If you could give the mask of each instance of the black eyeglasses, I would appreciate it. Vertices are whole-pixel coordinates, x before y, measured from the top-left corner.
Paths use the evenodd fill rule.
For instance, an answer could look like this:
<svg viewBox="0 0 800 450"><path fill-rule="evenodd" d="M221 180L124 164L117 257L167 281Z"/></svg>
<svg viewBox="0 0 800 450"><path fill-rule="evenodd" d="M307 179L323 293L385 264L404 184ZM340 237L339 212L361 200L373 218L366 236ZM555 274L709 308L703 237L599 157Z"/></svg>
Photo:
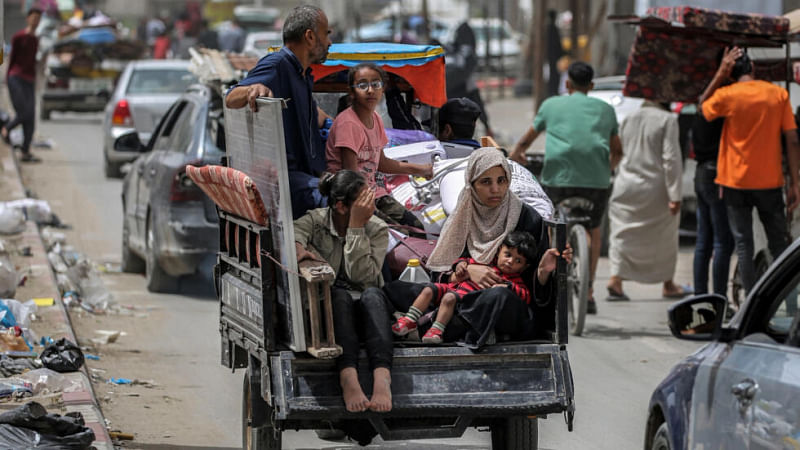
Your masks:
<svg viewBox="0 0 800 450"><path fill-rule="evenodd" d="M384 82L381 80L375 80L370 82L360 82L353 85L350 87L363 91L367 91L369 87L371 87L376 90L384 88Z"/></svg>

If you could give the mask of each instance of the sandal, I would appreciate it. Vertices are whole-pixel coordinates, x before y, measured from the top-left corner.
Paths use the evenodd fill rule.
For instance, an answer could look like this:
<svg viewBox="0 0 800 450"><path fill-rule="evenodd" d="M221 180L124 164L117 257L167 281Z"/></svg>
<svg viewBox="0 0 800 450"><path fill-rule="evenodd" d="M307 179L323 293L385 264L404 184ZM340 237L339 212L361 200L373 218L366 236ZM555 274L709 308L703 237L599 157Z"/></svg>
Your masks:
<svg viewBox="0 0 800 450"><path fill-rule="evenodd" d="M679 299L685 297L694 293L693 289L687 285L679 285L680 291L669 293L662 293L662 298L675 299Z"/></svg>
<svg viewBox="0 0 800 450"><path fill-rule="evenodd" d="M607 288L608 294L609 294L606 300L610 302L629 301L630 301L630 299L623 291L617 292L611 289L612 288Z"/></svg>

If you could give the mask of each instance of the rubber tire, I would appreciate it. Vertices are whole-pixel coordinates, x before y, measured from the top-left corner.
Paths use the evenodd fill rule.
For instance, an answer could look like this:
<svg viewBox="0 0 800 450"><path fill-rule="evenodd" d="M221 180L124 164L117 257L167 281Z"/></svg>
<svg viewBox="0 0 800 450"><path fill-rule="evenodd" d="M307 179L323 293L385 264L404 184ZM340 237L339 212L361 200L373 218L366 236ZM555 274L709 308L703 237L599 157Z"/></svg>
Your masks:
<svg viewBox="0 0 800 450"><path fill-rule="evenodd" d="M126 220L123 217L122 242L122 252L121 271L128 273L145 273L145 262L146 261L131 251L129 244L129 232Z"/></svg>
<svg viewBox="0 0 800 450"><path fill-rule="evenodd" d="M170 293L177 291L178 285L178 279L170 276L160 267L155 256L155 252L154 248L156 244L152 214L148 212L146 235L146 254L145 273L147 290L151 292Z"/></svg>
<svg viewBox="0 0 800 450"><path fill-rule="evenodd" d="M660 425L655 434L653 438L652 444L650 450L671 450L669 438L668 427L666 421Z"/></svg>
<svg viewBox="0 0 800 450"><path fill-rule="evenodd" d="M536 418L531 419L526 416L516 416L503 419L499 419L491 426L492 450L538 450L538 422Z"/></svg>
<svg viewBox="0 0 800 450"><path fill-rule="evenodd" d="M282 448L282 437L279 431L276 436L270 423L271 409L267 403L260 397L260 387L257 392L251 393L250 389L251 385L249 378L249 372L245 370L243 385L242 420L242 448L246 450L277 450ZM255 428L250 427L250 422L253 412L257 415L262 416L261 420L265 421L265 425ZM254 402L261 402L256 410L253 408ZM256 385L260 386L260 380Z"/></svg>
<svg viewBox="0 0 800 450"><path fill-rule="evenodd" d="M104 148L104 174L106 178L113 178L117 179L122 177L121 170L121 164L110 162Z"/></svg>
<svg viewBox="0 0 800 450"><path fill-rule="evenodd" d="M569 228L568 241L573 251L573 259L568 269L568 317L570 333L578 337L583 333L588 303L590 279L590 249L585 228L579 224L574 224Z"/></svg>

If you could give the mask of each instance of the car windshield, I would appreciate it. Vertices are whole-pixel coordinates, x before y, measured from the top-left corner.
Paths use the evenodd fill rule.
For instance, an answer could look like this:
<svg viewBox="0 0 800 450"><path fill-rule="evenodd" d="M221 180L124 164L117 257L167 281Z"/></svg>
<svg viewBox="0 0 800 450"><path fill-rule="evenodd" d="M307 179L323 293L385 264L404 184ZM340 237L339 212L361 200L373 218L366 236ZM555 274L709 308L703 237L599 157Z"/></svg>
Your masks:
<svg viewBox="0 0 800 450"><path fill-rule="evenodd" d="M173 93L177 94L181 93L190 85L197 82L196 77L185 69L149 69L147 70L135 70L132 74L127 90L127 94L164 94Z"/></svg>
<svg viewBox="0 0 800 450"><path fill-rule="evenodd" d="M511 35L506 28L492 25L489 29L491 34L490 37L492 39L511 39ZM472 27L476 37L478 41L486 41L486 27L482 25Z"/></svg>

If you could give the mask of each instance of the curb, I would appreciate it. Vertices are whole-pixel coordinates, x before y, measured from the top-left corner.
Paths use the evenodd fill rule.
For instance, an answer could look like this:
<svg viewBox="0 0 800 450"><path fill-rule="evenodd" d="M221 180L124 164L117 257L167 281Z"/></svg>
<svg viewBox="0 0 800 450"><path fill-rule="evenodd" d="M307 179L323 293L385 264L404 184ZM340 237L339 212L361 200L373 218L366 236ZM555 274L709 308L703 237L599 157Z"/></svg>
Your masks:
<svg viewBox="0 0 800 450"><path fill-rule="evenodd" d="M40 289L36 291L38 297L52 297L55 301L53 307L40 307L36 313L40 320L30 324L40 336L50 336L56 339L63 337L78 343L66 308L62 301L54 273L47 258L47 253L38 226L29 220L20 236L21 245L31 247L33 256L25 258L31 268L31 278L36 278ZM95 441L91 444L99 450L104 449L112 450L114 448L89 377L88 368L85 363L79 372L62 374L73 381L79 382L83 388L76 391L59 394L41 403L51 412L62 414L69 412L81 412L87 427L95 432ZM12 149L4 144L0 154L0 165L3 173L10 176L4 177L11 196L17 198L26 198L25 191L17 160ZM48 329L40 329L43 323L49 324ZM18 403L8 403L15 408Z"/></svg>

